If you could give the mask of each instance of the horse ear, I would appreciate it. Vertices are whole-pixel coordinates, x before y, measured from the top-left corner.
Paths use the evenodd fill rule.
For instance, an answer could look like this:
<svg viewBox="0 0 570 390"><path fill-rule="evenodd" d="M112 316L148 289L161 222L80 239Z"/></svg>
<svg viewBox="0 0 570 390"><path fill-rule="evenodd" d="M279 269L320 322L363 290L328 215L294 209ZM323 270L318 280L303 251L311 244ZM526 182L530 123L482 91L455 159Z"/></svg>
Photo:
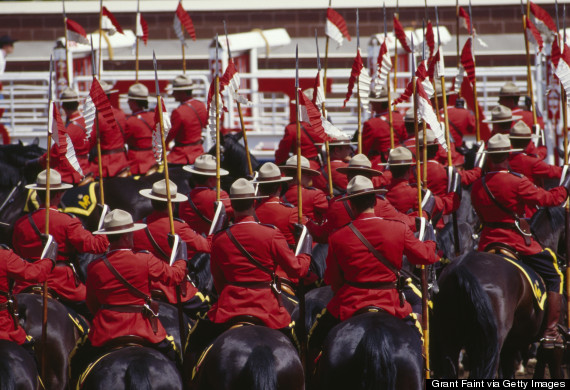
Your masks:
<svg viewBox="0 0 570 390"><path fill-rule="evenodd" d="M242 137L243 139L243 132L237 132L233 137L236 142L240 140Z"/></svg>
<svg viewBox="0 0 570 390"><path fill-rule="evenodd" d="M24 146L22 141L20 138L18 141L18 145L22 147Z"/></svg>
<svg viewBox="0 0 570 390"><path fill-rule="evenodd" d="M39 137L35 137L33 141L34 146L35 145L39 145Z"/></svg>

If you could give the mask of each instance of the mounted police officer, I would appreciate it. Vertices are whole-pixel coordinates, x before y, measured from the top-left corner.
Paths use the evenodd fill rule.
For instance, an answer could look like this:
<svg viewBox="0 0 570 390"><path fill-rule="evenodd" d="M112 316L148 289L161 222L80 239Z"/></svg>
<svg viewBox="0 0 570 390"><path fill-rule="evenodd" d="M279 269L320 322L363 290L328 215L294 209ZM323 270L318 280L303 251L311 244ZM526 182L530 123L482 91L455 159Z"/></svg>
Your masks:
<svg viewBox="0 0 570 390"><path fill-rule="evenodd" d="M547 291L546 327L541 341L544 348L564 347L564 343L557 329L557 323L560 315L562 300L563 276L558 267L555 253L547 248L543 248L533 237L524 214L525 206L558 206L566 200L570 186L570 177L565 180L564 185L547 191L537 187L526 177L509 170L509 153L518 151L512 149L508 135L497 134L489 139L486 152L490 159L489 172L473 184L471 196L473 206L483 224L479 245L479 250L502 253L506 250L512 252L541 275L545 282Z"/></svg>

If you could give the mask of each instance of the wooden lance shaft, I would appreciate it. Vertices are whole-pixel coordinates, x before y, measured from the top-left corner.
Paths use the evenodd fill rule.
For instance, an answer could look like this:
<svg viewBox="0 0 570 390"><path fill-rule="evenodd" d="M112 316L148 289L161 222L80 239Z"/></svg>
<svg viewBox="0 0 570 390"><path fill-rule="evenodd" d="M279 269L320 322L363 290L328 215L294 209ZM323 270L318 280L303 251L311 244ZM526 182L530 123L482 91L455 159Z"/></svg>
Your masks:
<svg viewBox="0 0 570 390"><path fill-rule="evenodd" d="M326 100L327 82L327 74L328 62L329 42L329 37L330 36L326 35L325 54L324 66L323 83L323 91L324 97ZM332 3L332 0L329 0L329 5L327 6L331 7Z"/></svg>
<svg viewBox="0 0 570 390"><path fill-rule="evenodd" d="M101 204L105 204L104 193L103 175L102 166L101 140L100 130L99 123L98 110L95 114L96 138L96 143L98 160L99 186L100 200Z"/></svg>
<svg viewBox="0 0 570 390"><path fill-rule="evenodd" d="M221 162L220 155L220 132L219 109L219 76L216 71L215 84L215 100L216 118L215 122L216 126L216 199L219 203L221 196L221 186L220 163Z"/></svg>
<svg viewBox="0 0 570 390"><path fill-rule="evenodd" d="M246 158L249 174L252 178L253 176L253 172L251 158L248 145L247 133L245 127L242 110L241 109L241 104L240 102L236 102L239 115L240 123L243 135L244 145L246 152Z"/></svg>
<svg viewBox="0 0 570 390"><path fill-rule="evenodd" d="M527 80L528 90L531 100L531 109L533 116L533 123L536 127L537 123L537 117L534 98L532 78L531 69L531 58L530 54L528 37L526 33L527 22L526 15L523 15L523 33L525 41L526 56L527 66Z"/></svg>
<svg viewBox="0 0 570 390"><path fill-rule="evenodd" d="M40 372L42 380L46 381L46 374L47 332L48 310L48 289L47 280L43 282L42 291L42 316L41 359L41 372ZM46 184L45 207L46 211L45 222L45 235L49 236L49 225L50 203L51 202L50 195L50 170L51 172L50 163L51 163L50 152L52 137L50 130L48 129L46 169ZM53 104L50 100L49 105Z"/></svg>
<svg viewBox="0 0 570 390"><path fill-rule="evenodd" d="M362 149L362 111L361 102L360 91L359 80L360 76L358 76L357 81L357 99L358 121L358 152L363 154Z"/></svg>
<svg viewBox="0 0 570 390"><path fill-rule="evenodd" d="M298 87L296 93L296 127L297 159L297 180L298 184L297 187L298 209L298 223L302 223L302 218L303 214L302 207L302 178L301 155L301 129L299 117L299 94L302 93Z"/></svg>
<svg viewBox="0 0 570 390"><path fill-rule="evenodd" d="M100 0L100 4L99 25L99 49L98 70L98 76L99 80L101 77L102 59L103 55L102 50L102 38L103 34L102 23L102 19L103 15L102 14L102 0Z"/></svg>
<svg viewBox="0 0 570 390"><path fill-rule="evenodd" d="M398 40L399 39L395 38L394 43L394 80L393 84L395 93L397 90L397 82L398 62ZM398 19L399 17L398 13L395 13L395 18Z"/></svg>
<svg viewBox="0 0 570 390"><path fill-rule="evenodd" d="M139 44L140 38L138 37L136 37L136 60L135 64L136 76L136 82L140 81L139 80Z"/></svg>
<svg viewBox="0 0 570 390"><path fill-rule="evenodd" d="M328 139L326 139L325 142L326 156L327 174L327 178L329 193L330 198L332 199L334 195L334 192L332 178L331 164L330 149L330 144ZM322 114L325 120L327 116L326 111L325 102L323 99L322 106Z"/></svg>
<svg viewBox="0 0 570 390"><path fill-rule="evenodd" d="M430 379L429 349L429 314L428 299L427 266L423 265L421 267L422 306L422 327L424 335L424 344L426 360L426 378ZM427 127L425 121L423 121L423 154L422 152L423 167L422 188L427 191L427 136L426 131ZM418 186L419 188L419 181Z"/></svg>
<svg viewBox="0 0 570 390"><path fill-rule="evenodd" d="M166 146L163 122L162 100L160 95L157 96L157 101L159 116L160 123L159 124L160 128L162 151L162 157L166 188L167 196L167 205L169 217L170 232L173 236L175 234L173 212L172 207L169 176L168 163L166 153Z"/></svg>
<svg viewBox="0 0 570 390"><path fill-rule="evenodd" d="M390 73L388 73L387 87L388 109L389 124L390 134L390 148L393 149L395 148L395 140L393 123L393 119L391 97L390 77Z"/></svg>
<svg viewBox="0 0 570 390"><path fill-rule="evenodd" d="M65 41L66 61L66 69L68 86L71 87L71 79L72 81L71 75L70 62L69 53L68 40L67 21L67 17L64 17L65 35Z"/></svg>
<svg viewBox="0 0 570 390"><path fill-rule="evenodd" d="M183 74L187 73L186 72L186 68L185 51L185 47L184 43L181 44L182 56L182 64Z"/></svg>

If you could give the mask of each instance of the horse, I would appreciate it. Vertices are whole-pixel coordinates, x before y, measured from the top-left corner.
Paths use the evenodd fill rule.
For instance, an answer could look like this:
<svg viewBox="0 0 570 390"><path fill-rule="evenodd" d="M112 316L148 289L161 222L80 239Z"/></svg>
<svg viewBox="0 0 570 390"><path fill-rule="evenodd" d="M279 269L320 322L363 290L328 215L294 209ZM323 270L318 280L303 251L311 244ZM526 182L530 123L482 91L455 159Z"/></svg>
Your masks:
<svg viewBox="0 0 570 390"><path fill-rule="evenodd" d="M38 372L34 358L23 348L19 345L9 340L0 340L0 389L7 390L36 390L40 388Z"/></svg>
<svg viewBox="0 0 570 390"><path fill-rule="evenodd" d="M83 380L81 388L85 390L103 389L108 390L142 390L159 389L182 390L183 386L181 377L175 363L158 351L152 348L140 346L127 346L109 352L92 365L90 370Z"/></svg>
<svg viewBox="0 0 570 390"><path fill-rule="evenodd" d="M46 372L44 380L44 384L47 389L64 389L68 384L68 356L75 346L76 342L80 335L80 331L74 320L70 317L67 309L61 303L48 297L47 343L45 346ZM16 296L18 304L18 310L21 326L23 326L27 334L33 337L36 342L35 349L37 361L41 364L43 346L41 342L42 338L42 324L43 302L41 295L23 293Z"/></svg>
<svg viewBox="0 0 570 390"><path fill-rule="evenodd" d="M304 389L304 373L300 358L295 348L287 337L279 331L262 326L252 325L247 325L229 329L217 338L197 369L193 384L195 388L215 390L230 389L270 390L299 390Z"/></svg>
<svg viewBox="0 0 570 390"><path fill-rule="evenodd" d="M317 370L312 382L312 388L319 389L381 389L394 390L399 389L414 390L420 390L424 388L424 363L422 355L422 343L419 333L400 319L383 311L357 315L335 326L329 333L324 344L322 354L317 364Z"/></svg>
<svg viewBox="0 0 570 390"><path fill-rule="evenodd" d="M483 252L470 252L443 270L439 283L439 293L435 295L433 304L434 310L431 325L432 366L436 377L447 378L457 378L459 353L463 347L469 358L470 378L489 379L497 377L514 378L517 356L533 342L539 339L545 312L538 308L533 295L533 288L516 266L494 254Z"/></svg>

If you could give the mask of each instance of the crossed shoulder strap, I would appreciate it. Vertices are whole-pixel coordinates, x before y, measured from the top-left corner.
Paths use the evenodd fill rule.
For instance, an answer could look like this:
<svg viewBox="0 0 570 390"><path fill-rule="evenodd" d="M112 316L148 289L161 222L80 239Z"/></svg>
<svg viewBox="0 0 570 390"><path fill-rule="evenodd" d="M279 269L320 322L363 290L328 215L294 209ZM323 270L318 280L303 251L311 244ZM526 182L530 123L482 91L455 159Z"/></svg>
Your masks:
<svg viewBox="0 0 570 390"><path fill-rule="evenodd" d="M393 264L386 259L362 234L354 225L351 221L348 225L351 230L375 257L385 266L389 269L395 274L398 279L400 275L400 270Z"/></svg>
<svg viewBox="0 0 570 390"><path fill-rule="evenodd" d="M518 220L520 218L517 214L517 213L509 209L498 201L494 195L493 195L488 186L486 182L486 176L483 176L482 181L482 185L485 191L493 203L500 209L507 214Z"/></svg>
<svg viewBox="0 0 570 390"><path fill-rule="evenodd" d="M200 124L200 127L202 128L206 127L203 124L202 120L201 120L199 115L197 111L193 105L192 106L191 101L187 101L189 102L185 103L188 107L192 109L196 116Z"/></svg>
<svg viewBox="0 0 570 390"><path fill-rule="evenodd" d="M225 231L232 242L238 249L248 260L252 264L257 268L269 275L273 278L276 277L274 271L269 268L265 266L251 255L235 237L231 231L231 228L229 228Z"/></svg>
<svg viewBox="0 0 570 390"><path fill-rule="evenodd" d="M169 256L164 252L160 246L159 246L149 230L147 222L147 218L145 217L142 222L146 225L144 230L145 230L146 235L154 249L161 255L164 259L169 260Z"/></svg>
<svg viewBox="0 0 570 390"><path fill-rule="evenodd" d="M109 270L121 284L123 284L131 294L137 298L143 299L146 303L151 300L151 297L138 289L125 279L118 271L109 261L106 255L103 255L101 258L103 262Z"/></svg>
<svg viewBox="0 0 570 390"><path fill-rule="evenodd" d="M193 201L190 194L188 196L188 202L190 206L197 215L205 222L209 224L213 223L212 222L212 220L208 219L197 207Z"/></svg>

